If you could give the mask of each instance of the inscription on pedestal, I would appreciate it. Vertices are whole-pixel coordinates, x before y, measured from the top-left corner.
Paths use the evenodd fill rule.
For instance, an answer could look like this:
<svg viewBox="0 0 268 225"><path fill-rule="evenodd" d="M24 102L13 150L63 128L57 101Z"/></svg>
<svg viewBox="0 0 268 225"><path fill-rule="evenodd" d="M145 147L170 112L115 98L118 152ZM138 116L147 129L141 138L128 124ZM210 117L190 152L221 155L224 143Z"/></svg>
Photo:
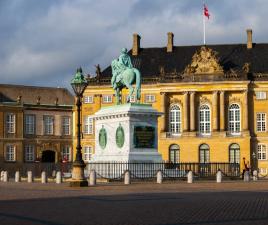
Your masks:
<svg viewBox="0 0 268 225"><path fill-rule="evenodd" d="M155 127L147 126L135 126L134 129L134 147L137 148L155 148Z"/></svg>

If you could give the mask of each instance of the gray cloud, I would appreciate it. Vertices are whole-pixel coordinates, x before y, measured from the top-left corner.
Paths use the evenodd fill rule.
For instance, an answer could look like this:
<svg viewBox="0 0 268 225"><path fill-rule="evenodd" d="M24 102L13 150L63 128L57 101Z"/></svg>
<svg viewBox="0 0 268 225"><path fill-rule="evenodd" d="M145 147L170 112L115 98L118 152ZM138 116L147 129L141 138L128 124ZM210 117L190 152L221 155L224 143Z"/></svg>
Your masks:
<svg viewBox="0 0 268 225"><path fill-rule="evenodd" d="M202 44L202 1L190 0L95 0L48 0L44 1L28 0L0 0L0 27L1 31L0 38L1 43L0 54L0 69L1 83L8 83L29 84L47 86L65 86L69 87L69 83L77 67L82 66L85 72L93 74L95 70L94 65L98 63L104 68L117 56L120 49L125 46L131 49L132 35L135 31L142 36L142 47L166 46L166 33L171 30L175 35L175 45L195 45ZM206 0L212 18L207 23L207 41L212 44L219 43L244 43L246 39L245 29L249 27L253 28L255 42L267 42L268 27L266 25L268 4L267 0L228 0L222 1Z"/></svg>

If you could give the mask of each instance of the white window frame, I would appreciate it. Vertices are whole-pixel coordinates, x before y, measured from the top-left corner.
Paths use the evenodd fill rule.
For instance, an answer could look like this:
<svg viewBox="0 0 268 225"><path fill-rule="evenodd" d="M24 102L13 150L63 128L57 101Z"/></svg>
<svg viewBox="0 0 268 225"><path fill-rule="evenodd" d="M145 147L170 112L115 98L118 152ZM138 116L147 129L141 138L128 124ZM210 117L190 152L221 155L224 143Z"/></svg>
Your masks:
<svg viewBox="0 0 268 225"><path fill-rule="evenodd" d="M35 160L35 146L32 144L26 144L24 147L24 158L25 162L34 162Z"/></svg>
<svg viewBox="0 0 268 225"><path fill-rule="evenodd" d="M85 116L84 121L84 134L93 134L93 117L91 116Z"/></svg>
<svg viewBox="0 0 268 225"><path fill-rule="evenodd" d="M238 103L234 103L230 105L228 109L228 129L230 133L230 134L235 135L240 135L241 133L241 108L239 104Z"/></svg>
<svg viewBox="0 0 268 225"><path fill-rule="evenodd" d="M35 134L35 115L33 114L25 114L25 134L27 134L31 135Z"/></svg>
<svg viewBox="0 0 268 225"><path fill-rule="evenodd" d="M179 163L180 161L180 149L179 145L175 144L172 144L169 148L169 162L172 163Z"/></svg>
<svg viewBox="0 0 268 225"><path fill-rule="evenodd" d="M71 128L70 130L71 124L71 120L70 116L63 116L62 119L62 134L65 135L70 135L71 133Z"/></svg>
<svg viewBox="0 0 268 225"><path fill-rule="evenodd" d="M202 135L210 135L211 133L211 110L209 105L205 104L204 104L199 107L199 133Z"/></svg>
<svg viewBox="0 0 268 225"><path fill-rule="evenodd" d="M93 147L91 146L84 146L83 151L84 149L83 154L83 159L85 162L89 162L91 160L93 153Z"/></svg>
<svg viewBox="0 0 268 225"><path fill-rule="evenodd" d="M257 132L265 132L266 130L266 113L256 113L256 128Z"/></svg>
<svg viewBox="0 0 268 225"><path fill-rule="evenodd" d="M181 112L181 107L177 104L173 104L175 105L171 105L169 111L169 132L174 135L178 135L181 134L182 126L181 128L182 123L182 119L181 117L182 113Z"/></svg>
<svg viewBox="0 0 268 225"><path fill-rule="evenodd" d="M6 116L6 129L7 133L11 134L15 133L16 127L16 115L13 113L7 113Z"/></svg>
<svg viewBox="0 0 268 225"><path fill-rule="evenodd" d="M12 144L8 144L6 145L5 154L5 161L10 162L15 162L16 160L16 146Z"/></svg>
<svg viewBox="0 0 268 225"><path fill-rule="evenodd" d="M51 115L44 115L43 119L44 127L44 134L47 135L53 135L54 133L54 117Z"/></svg>
<svg viewBox="0 0 268 225"><path fill-rule="evenodd" d="M267 160L267 146L264 144L261 143L257 145L257 159L261 161L263 160Z"/></svg>
<svg viewBox="0 0 268 225"><path fill-rule="evenodd" d="M156 96L153 94L145 94L145 102L148 103L152 103L156 102Z"/></svg>
<svg viewBox="0 0 268 225"><path fill-rule="evenodd" d="M265 96L267 95L266 91L257 91L255 92L256 98L256 100L266 100L267 97Z"/></svg>
<svg viewBox="0 0 268 225"><path fill-rule="evenodd" d="M210 161L210 146L207 144L201 144L199 147L199 163L209 163Z"/></svg>
<svg viewBox="0 0 268 225"><path fill-rule="evenodd" d="M72 159L72 147L68 145L64 145L66 146L63 146L61 154L62 158L62 161L65 161L70 162Z"/></svg>
<svg viewBox="0 0 268 225"><path fill-rule="evenodd" d="M94 103L94 96L92 95L88 95L83 97L84 99L84 103L86 104L90 104Z"/></svg>
<svg viewBox="0 0 268 225"><path fill-rule="evenodd" d="M113 95L103 95L102 98L102 102L105 103L112 103L113 99Z"/></svg>
<svg viewBox="0 0 268 225"><path fill-rule="evenodd" d="M240 163L240 146L236 143L234 143L230 145L229 148L229 163Z"/></svg>

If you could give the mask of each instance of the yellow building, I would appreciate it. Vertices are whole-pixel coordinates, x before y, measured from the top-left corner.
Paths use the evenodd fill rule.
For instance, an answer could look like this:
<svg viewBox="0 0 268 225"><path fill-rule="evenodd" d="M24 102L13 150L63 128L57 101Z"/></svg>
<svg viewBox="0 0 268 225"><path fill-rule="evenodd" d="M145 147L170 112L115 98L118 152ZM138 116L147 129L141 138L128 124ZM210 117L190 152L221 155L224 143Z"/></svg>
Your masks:
<svg viewBox="0 0 268 225"><path fill-rule="evenodd" d="M36 162L49 162L51 163L60 162L64 159L67 161L72 161L72 112L74 99L70 92L64 88L39 87L16 85L0 84L0 168L9 170L18 169L37 165Z"/></svg>
<svg viewBox="0 0 268 225"><path fill-rule="evenodd" d="M214 45L202 46L173 46L173 34L169 32L167 46L162 48L141 48L139 35L133 34L133 46L130 52L133 65L141 71L142 77L142 95L141 102L150 104L159 111L165 114L159 118L158 127L158 148L165 161L178 162L237 162L242 166L247 160L255 168L259 168L261 174L266 176L268 167L267 154L268 135L267 124L268 102L267 96L268 86L268 44L258 44L252 43L252 31L247 29L247 44ZM96 77L89 79L89 85L84 94L82 110L83 126L83 136L82 143L84 158L87 162L94 152L94 141L95 143L93 120L91 116L102 107L115 104L115 97L110 82L112 74L110 66L102 71L97 67ZM126 102L127 90L123 90L123 102Z"/></svg>

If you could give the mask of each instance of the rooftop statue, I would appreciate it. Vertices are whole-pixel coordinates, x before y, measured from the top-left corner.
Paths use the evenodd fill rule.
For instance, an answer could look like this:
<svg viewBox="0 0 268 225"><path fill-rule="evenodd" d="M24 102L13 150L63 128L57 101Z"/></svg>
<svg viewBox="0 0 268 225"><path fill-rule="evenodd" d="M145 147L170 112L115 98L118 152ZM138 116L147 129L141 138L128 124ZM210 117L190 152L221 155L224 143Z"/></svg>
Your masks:
<svg viewBox="0 0 268 225"><path fill-rule="evenodd" d="M120 55L118 59L114 59L111 64L112 72L112 76L113 74L111 81L112 86L115 91L116 95L116 103L121 105L122 101L122 89L125 87L129 89L129 93L127 97L127 102L130 102L130 99L134 92L135 90L135 101L139 102L141 95L141 75L138 69L134 68L132 64L131 59L127 52L127 48L123 48ZM136 83L135 89L132 85L135 84Z"/></svg>

